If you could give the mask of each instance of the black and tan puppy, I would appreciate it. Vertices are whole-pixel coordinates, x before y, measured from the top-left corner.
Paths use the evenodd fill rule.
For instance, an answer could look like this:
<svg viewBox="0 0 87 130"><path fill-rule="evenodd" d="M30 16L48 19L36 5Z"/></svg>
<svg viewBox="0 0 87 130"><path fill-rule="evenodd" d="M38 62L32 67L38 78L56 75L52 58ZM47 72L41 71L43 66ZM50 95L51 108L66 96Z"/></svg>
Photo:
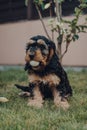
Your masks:
<svg viewBox="0 0 87 130"><path fill-rule="evenodd" d="M41 36L37 36L30 38L28 45L27 43L26 51L25 62L26 60L25 68L28 72L29 78L29 86L27 87L17 85L15 86L21 89L26 92L30 92L30 96L29 100L28 105L32 106L36 106L39 107L43 106L43 101L44 103L45 98L51 98L54 100L54 104L59 107L60 106L64 108L68 108L69 106L68 102L67 101L67 97L71 95L72 95L72 90L67 77L66 73L59 62L59 59L57 55L56 56L55 44L51 41L46 38L47 37Z"/></svg>

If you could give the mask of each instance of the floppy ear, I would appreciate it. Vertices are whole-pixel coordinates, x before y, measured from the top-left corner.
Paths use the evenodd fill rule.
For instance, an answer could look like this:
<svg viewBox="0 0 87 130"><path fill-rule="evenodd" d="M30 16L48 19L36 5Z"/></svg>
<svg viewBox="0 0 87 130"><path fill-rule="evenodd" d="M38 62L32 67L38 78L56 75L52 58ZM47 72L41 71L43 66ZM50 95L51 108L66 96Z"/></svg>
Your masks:
<svg viewBox="0 0 87 130"><path fill-rule="evenodd" d="M51 58L52 60L52 58L55 53L56 47L55 48L55 43L54 43L51 41L49 41L49 46L48 44L49 48L49 56L48 58L49 62Z"/></svg>
<svg viewBox="0 0 87 130"><path fill-rule="evenodd" d="M31 65L30 67L29 63L26 62L24 69L25 71L30 70L31 70Z"/></svg>
<svg viewBox="0 0 87 130"><path fill-rule="evenodd" d="M27 50L26 49L26 54L25 59L26 63L24 68L26 72L29 68L29 62L30 60L29 55Z"/></svg>
<svg viewBox="0 0 87 130"><path fill-rule="evenodd" d="M30 67L29 63L30 59L29 56L28 51L26 51L25 61L26 61L25 67L24 68L26 72Z"/></svg>
<svg viewBox="0 0 87 130"><path fill-rule="evenodd" d="M28 70L29 66L28 62L27 64L26 62L24 69L26 72Z"/></svg>
<svg viewBox="0 0 87 130"><path fill-rule="evenodd" d="M50 48L49 53L48 60L49 62L52 58L54 54L54 49L52 48Z"/></svg>
<svg viewBox="0 0 87 130"><path fill-rule="evenodd" d="M27 62L31 61L30 60L28 52L26 52L25 61Z"/></svg>

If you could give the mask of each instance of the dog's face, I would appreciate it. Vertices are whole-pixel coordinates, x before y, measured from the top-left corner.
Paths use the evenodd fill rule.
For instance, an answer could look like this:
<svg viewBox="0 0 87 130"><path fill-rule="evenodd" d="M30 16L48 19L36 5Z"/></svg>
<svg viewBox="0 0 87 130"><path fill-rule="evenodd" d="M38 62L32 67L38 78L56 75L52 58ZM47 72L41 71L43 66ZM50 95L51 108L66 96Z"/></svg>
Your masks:
<svg viewBox="0 0 87 130"><path fill-rule="evenodd" d="M39 37L41 36L37 37L39 36L35 37L34 37L30 39L27 45L26 52L25 60L26 62L27 63L31 66L33 70L43 70L47 64L48 64L54 53L54 48L52 47L55 45L51 46L53 45L51 44L55 44L51 42L50 44L49 40L44 37Z"/></svg>

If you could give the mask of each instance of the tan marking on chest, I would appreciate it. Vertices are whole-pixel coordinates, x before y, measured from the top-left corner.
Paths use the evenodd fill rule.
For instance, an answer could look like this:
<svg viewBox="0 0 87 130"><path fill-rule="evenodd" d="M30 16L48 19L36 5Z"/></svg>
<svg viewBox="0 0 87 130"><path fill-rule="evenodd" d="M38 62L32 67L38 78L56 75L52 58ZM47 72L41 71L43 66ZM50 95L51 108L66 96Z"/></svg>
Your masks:
<svg viewBox="0 0 87 130"><path fill-rule="evenodd" d="M54 74L49 74L43 77L38 76L34 74L30 74L32 75L29 75L29 82L34 82L39 81L45 83L43 84L48 83L51 85L51 84L58 85L60 82L60 78Z"/></svg>

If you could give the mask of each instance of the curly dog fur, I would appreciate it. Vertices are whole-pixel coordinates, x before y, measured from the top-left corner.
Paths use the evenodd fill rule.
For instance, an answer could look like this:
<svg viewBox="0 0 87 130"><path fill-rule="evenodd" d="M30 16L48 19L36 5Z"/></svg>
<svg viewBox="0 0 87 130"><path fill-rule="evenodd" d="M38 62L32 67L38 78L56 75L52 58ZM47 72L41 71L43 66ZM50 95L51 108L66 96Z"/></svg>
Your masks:
<svg viewBox="0 0 87 130"><path fill-rule="evenodd" d="M56 51L55 44L51 41L46 38L46 37L38 35L39 36L35 36L31 38L30 37L29 43L27 43L25 60L26 62L25 66L25 70L28 71L29 79L29 86L21 86L16 84L16 87L25 91L25 93L29 92L30 93L30 97L29 100L28 105L32 106L36 106L41 107L43 106L44 99L47 98L52 98L54 102L55 105L59 107L60 106L64 108L64 109L69 107L69 105L67 101L67 97L72 95L72 90L68 80L67 75L60 63L59 60L58 55L57 57Z"/></svg>

